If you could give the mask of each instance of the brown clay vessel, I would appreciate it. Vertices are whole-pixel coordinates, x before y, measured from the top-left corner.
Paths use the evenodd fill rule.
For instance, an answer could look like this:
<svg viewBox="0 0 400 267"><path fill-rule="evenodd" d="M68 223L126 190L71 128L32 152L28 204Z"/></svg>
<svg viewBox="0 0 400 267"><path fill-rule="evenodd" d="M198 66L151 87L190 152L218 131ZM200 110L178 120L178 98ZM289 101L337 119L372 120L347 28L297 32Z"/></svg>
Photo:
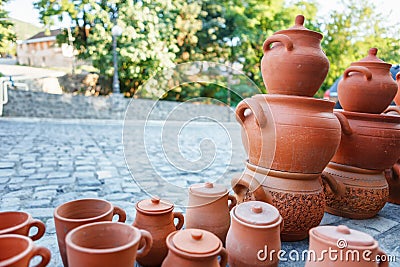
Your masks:
<svg viewBox="0 0 400 267"><path fill-rule="evenodd" d="M213 234L207 231L199 229L186 229L171 233L167 238L168 254L163 263L162 262L162 267L174 267L178 266L183 267L225 267L227 263L227 254L225 249L223 248L221 240Z"/></svg>
<svg viewBox="0 0 400 267"><path fill-rule="evenodd" d="M397 93L394 100L396 104L396 105L400 106L400 72L398 72L396 76L396 79L398 88Z"/></svg>
<svg viewBox="0 0 400 267"><path fill-rule="evenodd" d="M389 186L389 193L388 202L389 202L400 205L400 158L394 165L391 169L385 170L385 176Z"/></svg>
<svg viewBox="0 0 400 267"><path fill-rule="evenodd" d="M148 253L137 257L137 261L143 266L160 266L167 255L168 251L166 243L166 237L171 233L182 228L185 220L181 212L173 212L174 205L166 200L162 200L157 197L152 197L154 198L140 201L136 204L136 217L133 226L137 227L137 228L146 230L151 233L153 240L153 245ZM174 224L174 218L178 219L177 225Z"/></svg>
<svg viewBox="0 0 400 267"><path fill-rule="evenodd" d="M226 248L228 255L228 263L230 267L241 267L278 266L279 260L277 254L270 254L272 250L277 251L281 250L280 233L283 227L283 220L278 211L274 206L260 201L247 201L233 208L232 213L232 223L227 236L226 244Z"/></svg>
<svg viewBox="0 0 400 267"><path fill-rule="evenodd" d="M239 103L236 109L236 118L242 126L242 141L251 163L262 167L280 171L313 174L320 174L337 150L340 140L340 123L333 113L334 102L325 100L308 97L277 95L264 95L260 94L244 100Z"/></svg>
<svg viewBox="0 0 400 267"><path fill-rule="evenodd" d="M57 207L54 212L54 219L58 243L61 256L65 267L68 267L68 264L66 252L65 236L73 229L79 226L95 222L108 221L112 221L114 215L118 214L118 221L125 222L126 218L126 213L121 208L114 206L109 201L98 199L80 199L64 203Z"/></svg>
<svg viewBox="0 0 400 267"><path fill-rule="evenodd" d="M261 61L261 70L264 82L267 89L270 94L279 94L305 96L312 97L322 84L325 79L329 69L329 63L328 59L322 50L320 44L323 37L320 33L306 29L303 25L304 21L304 16L298 15L295 20L295 25L289 29L279 31L267 38L263 45L264 55Z"/></svg>
<svg viewBox="0 0 400 267"><path fill-rule="evenodd" d="M353 62L350 67L346 69L343 75L343 79L338 83L338 98L344 110L354 112L380 114L388 107L393 100L397 92L397 86L390 73L391 64L386 63L378 58L376 56L378 50L375 48L371 48L367 57L357 62Z"/></svg>
<svg viewBox="0 0 400 267"><path fill-rule="evenodd" d="M230 225L230 211L236 204L236 198L228 194L228 190L222 185L215 184L208 182L205 183L192 185L189 189L189 198L188 207L186 211L186 222L185 224L186 228L196 228L206 230L213 233L220 238L224 245L225 243L226 235Z"/></svg>
<svg viewBox="0 0 400 267"><path fill-rule="evenodd" d="M34 267L43 267L47 266L50 260L51 256L50 252L47 248L34 245L32 240L26 236L14 234L6 234L0 236L0 267L30 267L30 262L33 257L40 256L42 260Z"/></svg>
<svg viewBox="0 0 400 267"><path fill-rule="evenodd" d="M30 229L37 228L37 232L34 236L29 236L33 241L40 239L44 235L46 227L44 223L39 220L33 219L31 215L25 212L19 211L8 211L4 212L0 212L0 235L7 234L17 234L21 235L28 236Z"/></svg>
<svg viewBox="0 0 400 267"><path fill-rule="evenodd" d="M152 239L150 233L144 230L140 230L130 225L116 222L97 222L80 226L72 230L67 234L66 238L68 261L69 267L107 267L111 266L126 267L134 267L136 256L146 255L149 251L152 245Z"/></svg>

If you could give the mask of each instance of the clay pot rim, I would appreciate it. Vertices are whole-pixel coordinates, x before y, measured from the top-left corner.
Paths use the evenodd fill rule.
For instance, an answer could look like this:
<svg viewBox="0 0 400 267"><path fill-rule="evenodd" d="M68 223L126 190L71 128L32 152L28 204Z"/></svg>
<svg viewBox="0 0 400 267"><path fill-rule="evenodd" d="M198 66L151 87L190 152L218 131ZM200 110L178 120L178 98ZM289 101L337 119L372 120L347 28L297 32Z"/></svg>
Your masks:
<svg viewBox="0 0 400 267"><path fill-rule="evenodd" d="M229 194L229 190L226 190L226 192L222 194L218 195L200 194L202 193L193 192L191 188L189 188L189 192L193 195L201 197L212 198L210 199L215 199L215 201L216 201L228 194Z"/></svg>
<svg viewBox="0 0 400 267"><path fill-rule="evenodd" d="M22 235L12 234L7 234L3 235L0 235L0 239L5 239L10 238L23 240L27 242L28 243L26 247L23 252L10 258L8 258L2 261L0 261L0 267L4 267L9 266L14 263L20 260L28 255L32 250L34 246L34 244L32 240L28 237Z"/></svg>
<svg viewBox="0 0 400 267"><path fill-rule="evenodd" d="M236 206L232 208L231 213L231 217L237 222L245 226L250 228L265 229L265 230L268 229L273 228L278 226L282 224L283 219L279 212L278 210L279 216L280 217L277 217L276 221L275 221L270 224L263 224L265 225L259 224L251 224L243 221L239 219L235 213L235 209L238 207Z"/></svg>
<svg viewBox="0 0 400 267"><path fill-rule="evenodd" d="M332 161L328 163L327 167L329 167L336 170L354 173L367 174L372 175L377 174L381 174L383 170L378 170L366 169L353 166L349 165L346 165L334 162L333 163Z"/></svg>
<svg viewBox="0 0 400 267"><path fill-rule="evenodd" d="M122 251L127 249L133 246L140 241L141 237L141 233L139 229L135 227L125 223L119 222L101 221L103 222L96 222L82 225L73 229L66 235L65 240L66 245L77 251L86 253L97 254L112 253ZM111 248L99 249L83 247L72 242L72 236L78 231L82 229L93 227L100 225L117 225L122 227L129 228L133 229L135 233L134 239L127 243L123 245L116 247Z"/></svg>
<svg viewBox="0 0 400 267"><path fill-rule="evenodd" d="M391 68L392 64L384 62L370 62L366 61L362 62L357 61L359 62L354 62L349 65L352 66L358 66L369 67L374 68L385 69L389 70ZM390 75L389 71L388 74L389 75Z"/></svg>
<svg viewBox="0 0 400 267"><path fill-rule="evenodd" d="M23 227L24 227L30 223L33 219L31 215L31 214L28 213L23 211L3 211L5 212L0 212L0 215L9 214L22 214L26 216L25 220L21 223L17 225L13 226L9 228L4 229L0 229L0 235L2 235L5 233L12 232Z"/></svg>
<svg viewBox="0 0 400 267"><path fill-rule="evenodd" d="M335 102L327 99L321 99L312 97L304 96L293 95L275 94L257 94L251 97L257 99L261 98L265 98L266 103L271 102L285 101L286 102L290 101L296 103L306 104L310 105L310 108L314 109L318 109L319 107L323 107L327 109L332 110L335 105Z"/></svg>
<svg viewBox="0 0 400 267"><path fill-rule="evenodd" d="M337 242L332 242L334 241L324 239L320 237L313 232L314 231L316 227L309 229L309 235L310 239L313 238L329 246L338 248L337 247ZM374 244L369 246L360 246L348 244L347 245L343 250L353 249L358 250L372 250L370 251L377 249L379 245L377 241L374 238Z"/></svg>
<svg viewBox="0 0 400 267"><path fill-rule="evenodd" d="M54 211L54 217L61 221L66 222L82 222L82 223L94 221L99 219L107 215L108 214L113 212L114 207L112 203L108 201L103 199L89 198L86 198L82 199L78 199L66 202L58 206ZM78 202L84 202L86 201L100 201L105 203L110 206L110 209L100 215L93 217L88 218L76 219L66 218L62 216L58 213L60 209L71 203Z"/></svg>
<svg viewBox="0 0 400 267"><path fill-rule="evenodd" d="M346 111L342 109L334 109L333 112L335 113L339 113L343 114L346 118L350 120L367 121L372 122L370 121L382 123L394 123L399 124L400 122L400 116L396 114L388 114L382 113L378 114L366 113L347 111ZM392 129L394 128L389 128Z"/></svg>
<svg viewBox="0 0 400 267"><path fill-rule="evenodd" d="M321 174L322 173L310 173L290 172L282 171L266 168L250 163L249 160L245 160L246 168L256 173L261 174L266 176L270 176L274 177L291 179L300 180L313 180L318 178Z"/></svg>
<svg viewBox="0 0 400 267"><path fill-rule="evenodd" d="M312 37L319 40L319 41L323 39L323 35L320 32L314 31L304 27L304 29L296 28L296 25L292 27L287 29L279 30L272 35L281 34L289 35L290 38L290 35L295 34L307 35L310 37Z"/></svg>
<svg viewBox="0 0 400 267"><path fill-rule="evenodd" d="M163 215L171 212L174 210L174 206L172 203L172 206L168 209L156 211L152 211L141 209L138 204L140 203L138 201L135 205L136 211L141 213L144 214L152 216Z"/></svg>

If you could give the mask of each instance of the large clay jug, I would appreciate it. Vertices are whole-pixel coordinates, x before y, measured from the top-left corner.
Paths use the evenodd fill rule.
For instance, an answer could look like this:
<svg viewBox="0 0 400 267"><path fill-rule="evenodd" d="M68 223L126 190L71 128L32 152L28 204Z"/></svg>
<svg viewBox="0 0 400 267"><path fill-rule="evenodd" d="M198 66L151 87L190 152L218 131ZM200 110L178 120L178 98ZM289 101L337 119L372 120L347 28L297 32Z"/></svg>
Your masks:
<svg viewBox="0 0 400 267"><path fill-rule="evenodd" d="M264 55L261 62L261 71L265 85L269 93L274 94L280 94L304 96L312 97L322 84L325 79L329 69L329 63L328 59L322 50L320 44L323 37L320 33L306 29L303 25L305 16L297 15L294 26L286 30L282 30L275 33L266 40L263 45Z"/></svg>

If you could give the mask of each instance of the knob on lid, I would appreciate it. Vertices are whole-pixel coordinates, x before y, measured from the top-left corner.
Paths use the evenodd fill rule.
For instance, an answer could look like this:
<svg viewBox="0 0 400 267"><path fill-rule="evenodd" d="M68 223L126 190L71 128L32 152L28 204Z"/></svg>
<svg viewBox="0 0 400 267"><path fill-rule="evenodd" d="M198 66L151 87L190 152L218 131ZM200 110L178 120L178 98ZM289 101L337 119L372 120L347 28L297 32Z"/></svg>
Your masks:
<svg viewBox="0 0 400 267"><path fill-rule="evenodd" d="M234 209L234 213L238 219L242 221L250 224L259 225L269 225L274 223L279 220L280 215L278 210L273 206L267 203L259 201L249 201L240 204Z"/></svg>
<svg viewBox="0 0 400 267"><path fill-rule="evenodd" d="M149 212L163 212L168 210L173 209L174 205L172 203L165 200L162 200L158 197L154 197L152 198L143 200L137 203L137 207L141 210Z"/></svg>
<svg viewBox="0 0 400 267"><path fill-rule="evenodd" d="M357 62L369 62L384 63L388 64L387 63L377 57L378 48L370 48L368 52L368 55L364 58ZM355 63L357 63L356 61Z"/></svg>
<svg viewBox="0 0 400 267"><path fill-rule="evenodd" d="M278 31L274 34L282 34L299 33L310 35L315 37L319 39L322 39L322 34L318 32L310 30L305 27L304 26L305 17L302 15L297 15L295 19L295 25L287 29Z"/></svg>
<svg viewBox="0 0 400 267"><path fill-rule="evenodd" d="M182 251L193 254L207 254L213 252L217 250L221 247L221 242L219 238L212 233L204 230L198 229L187 229L176 232L172 238L172 242L176 248Z"/></svg>
<svg viewBox="0 0 400 267"><path fill-rule="evenodd" d="M319 237L328 241L335 242L340 249L344 248L348 246L369 246L373 245L375 241L373 237L363 232L351 229L344 225L340 225L338 226L319 226L314 229L315 235Z"/></svg>
<svg viewBox="0 0 400 267"><path fill-rule="evenodd" d="M225 195L228 191L225 187L225 186L219 184L215 184L210 182L205 182L207 183L196 184L192 185L189 190L194 193L196 194L208 196L220 196Z"/></svg>

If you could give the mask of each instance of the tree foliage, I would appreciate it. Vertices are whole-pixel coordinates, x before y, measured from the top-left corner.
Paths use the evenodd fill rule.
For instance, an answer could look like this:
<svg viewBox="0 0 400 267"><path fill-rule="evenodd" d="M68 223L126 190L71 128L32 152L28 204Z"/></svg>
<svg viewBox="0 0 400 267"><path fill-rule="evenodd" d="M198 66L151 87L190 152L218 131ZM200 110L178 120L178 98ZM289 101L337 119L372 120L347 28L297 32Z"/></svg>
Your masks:
<svg viewBox="0 0 400 267"><path fill-rule="evenodd" d="M0 54L5 54L10 52L12 43L16 38L15 34L13 30L13 24L11 20L9 20L8 13L4 8L4 4L8 2L7 0L0 0Z"/></svg>

